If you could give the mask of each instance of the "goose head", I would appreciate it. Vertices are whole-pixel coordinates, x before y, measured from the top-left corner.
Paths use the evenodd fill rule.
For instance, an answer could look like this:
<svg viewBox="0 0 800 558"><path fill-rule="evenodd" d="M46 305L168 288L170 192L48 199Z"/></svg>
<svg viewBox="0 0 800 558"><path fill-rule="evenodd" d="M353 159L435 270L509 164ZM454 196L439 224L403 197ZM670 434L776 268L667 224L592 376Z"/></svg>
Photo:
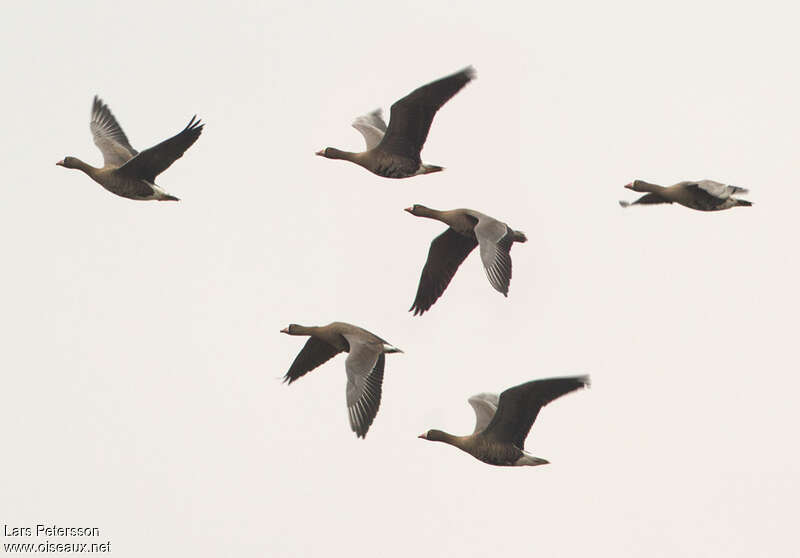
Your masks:
<svg viewBox="0 0 800 558"><path fill-rule="evenodd" d="M430 214L430 209L423 205L419 204L415 204L410 207L404 208L404 211L416 216L426 216Z"/></svg>
<svg viewBox="0 0 800 558"><path fill-rule="evenodd" d="M447 438L447 434L441 430L431 429L424 433L419 435L418 438L419 438L431 441L445 441Z"/></svg>
<svg viewBox="0 0 800 558"><path fill-rule="evenodd" d="M60 161L56 163L57 166L61 166L67 168L78 168L79 164L78 163L78 159L70 156L66 156Z"/></svg>

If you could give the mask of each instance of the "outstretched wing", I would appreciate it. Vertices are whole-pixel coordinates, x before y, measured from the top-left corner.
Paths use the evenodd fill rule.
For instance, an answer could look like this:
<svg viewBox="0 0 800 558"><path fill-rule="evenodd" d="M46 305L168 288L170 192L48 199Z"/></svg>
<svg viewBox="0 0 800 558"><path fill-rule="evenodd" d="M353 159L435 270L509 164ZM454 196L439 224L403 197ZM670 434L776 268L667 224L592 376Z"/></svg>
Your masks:
<svg viewBox="0 0 800 558"><path fill-rule="evenodd" d="M384 151L418 160L420 152L425 142L435 114L443 105L475 77L475 70L470 66L456 73L418 88L392 105L389 124L384 137L379 146Z"/></svg>
<svg viewBox="0 0 800 558"><path fill-rule="evenodd" d="M501 393L498 408L492 420L483 432L484 436L492 437L502 443L513 443L518 449L523 449L525 440L541 408L556 399L568 393L589 385L589 376L584 376L554 378L531 381L508 389Z"/></svg>
<svg viewBox="0 0 800 558"><path fill-rule="evenodd" d="M697 187L718 198L722 199L726 199L735 194L744 194L749 193L747 189L735 186L728 185L711 180L705 179L707 180L702 180L695 183Z"/></svg>
<svg viewBox="0 0 800 558"><path fill-rule="evenodd" d="M356 433L358 437L364 438L376 415L380 405L385 359L385 355L376 349L376 345L359 343L357 339L352 339L345 335L349 342L351 349L346 362L347 381L346 398L351 429Z"/></svg>
<svg viewBox="0 0 800 558"><path fill-rule="evenodd" d="M729 196L726 186L712 181L703 181L704 185L698 182L692 182L684 183L684 189L691 195L685 198L686 205L699 210L708 211L717 209L728 200Z"/></svg>
<svg viewBox="0 0 800 558"><path fill-rule="evenodd" d="M329 360L341 351L333 346L321 340L314 337L310 337L292 364L289 370L284 377L284 381L290 384L298 378Z"/></svg>
<svg viewBox="0 0 800 558"><path fill-rule="evenodd" d="M178 159L183 156L184 152L199 138L204 125L194 115L186 128L176 135L140 153L121 167L118 171L149 182L155 182L155 177L168 168Z"/></svg>
<svg viewBox="0 0 800 558"><path fill-rule="evenodd" d="M95 96L93 102L91 114L90 127L94 142L101 152L104 160L104 166L111 166L120 167L139 153L131 146L124 132L107 105L103 103L99 97Z"/></svg>
<svg viewBox="0 0 800 558"><path fill-rule="evenodd" d="M671 204L672 202L654 193L648 193L631 203L626 201L619 201L619 203L623 208L639 204L643 205L648 204L659 204L664 203Z"/></svg>
<svg viewBox="0 0 800 558"><path fill-rule="evenodd" d="M507 295L512 274L512 265L510 255L510 250L513 243L513 232L506 224L487 216L481 216L474 230L480 247L480 255L488 279L493 288L507 297Z"/></svg>
<svg viewBox="0 0 800 558"><path fill-rule="evenodd" d="M479 244L476 239L462 235L450 227L432 241L425 265L422 271L415 299L409 311L414 311L414 315L421 315L430 308L446 289L458 268L468 255Z"/></svg>

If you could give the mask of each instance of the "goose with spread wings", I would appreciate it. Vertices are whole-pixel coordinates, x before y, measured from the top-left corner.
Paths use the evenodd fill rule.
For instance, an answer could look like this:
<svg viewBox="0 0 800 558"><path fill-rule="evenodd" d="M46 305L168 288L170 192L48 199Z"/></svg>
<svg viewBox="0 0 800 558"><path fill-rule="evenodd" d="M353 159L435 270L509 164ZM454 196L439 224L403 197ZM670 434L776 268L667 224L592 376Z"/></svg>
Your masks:
<svg viewBox="0 0 800 558"><path fill-rule="evenodd" d="M133 148L121 127L107 105L95 95L92 107L90 127L95 143L103 155L104 166L100 168L94 167L75 157L68 156L57 163L57 165L82 171L107 190L119 196L135 200L179 201L179 198L168 193L155 183L156 177L172 165L199 138L204 125L194 115L186 127L178 134L140 153Z"/></svg>
<svg viewBox="0 0 800 558"><path fill-rule="evenodd" d="M622 207L628 207L632 205L668 204L676 203L692 209L703 211L717 211L739 206L752 206L751 202L734 197L734 195L748 193L747 189L706 179L698 181L685 181L666 187L661 186L641 180L635 180L624 187L637 192L646 192L646 194L633 202L621 201L619 202Z"/></svg>
<svg viewBox="0 0 800 558"><path fill-rule="evenodd" d="M388 127L384 122L378 110L356 119L353 125L365 138L367 150L362 152L349 152L330 147L320 150L315 154L330 159L340 159L352 162L377 175L388 178L405 178L418 175L442 171L444 167L422 163L420 153L426 140L436 112L471 80L475 78L475 70L471 66L460 71L418 88L392 105Z"/></svg>
<svg viewBox="0 0 800 558"><path fill-rule="evenodd" d="M510 250L514 242L524 243L528 239L523 232L511 229L507 224L479 212L469 209L457 209L442 211L417 204L404 210L413 215L438 220L449 226L447 230L432 240L427 259L422 271L415 299L409 311L413 311L415 316L420 315L427 311L443 293L461 264L476 246L480 246L480 255L488 280L494 289L507 297L512 273Z"/></svg>
<svg viewBox="0 0 800 558"><path fill-rule="evenodd" d="M423 439L447 443L456 447L487 464L501 466L533 466L547 464L547 460L536 457L524 450L524 443L541 409L554 400L570 392L589 386L590 382L589 376L572 376L535 380L507 389L500 394L482 393L468 399L476 414L476 425L473 434L465 436L456 436L440 430L431 429L418 437Z"/></svg>
<svg viewBox="0 0 800 558"><path fill-rule="evenodd" d="M346 398L351 429L361 438L365 437L378 411L381 399L385 360L385 354L403 352L365 329L342 322L334 322L324 326L306 326L291 324L280 332L295 336L310 336L284 377L284 381L290 384L308 372L316 368L341 352L349 353L345 361L347 379Z"/></svg>

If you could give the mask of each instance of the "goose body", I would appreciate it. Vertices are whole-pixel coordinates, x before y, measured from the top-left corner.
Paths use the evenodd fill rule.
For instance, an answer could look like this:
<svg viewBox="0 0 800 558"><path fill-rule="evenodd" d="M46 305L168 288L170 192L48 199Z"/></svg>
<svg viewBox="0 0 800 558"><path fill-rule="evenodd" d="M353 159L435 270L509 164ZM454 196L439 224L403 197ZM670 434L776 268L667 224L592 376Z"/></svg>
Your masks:
<svg viewBox="0 0 800 558"><path fill-rule="evenodd" d="M528 240L523 232L513 230L505 223L474 210L464 208L442 211L416 204L404 210L416 216L430 218L440 221L449 227L432 241L425 265L422 271L415 299L410 310L419 316L429 309L443 293L460 265L475 247L480 247L480 256L488 279L493 288L507 297L512 273L512 265L510 255L511 246L516 242L523 243Z"/></svg>
<svg viewBox="0 0 800 558"><path fill-rule="evenodd" d="M347 378L346 398L351 429L355 432L358 437L364 438L376 415L380 404L385 361L385 354L403 352L365 329L343 322L334 322L325 326L304 326L293 324L280 331L284 334L310 337L283 378L289 385L300 377L324 363L340 352L347 352L348 356L345 362Z"/></svg>
<svg viewBox="0 0 800 558"><path fill-rule="evenodd" d="M456 447L485 463L498 466L533 466L547 464L547 460L539 458L524 450L524 442L541 408L561 396L589 385L589 376L574 376L535 380L507 389L499 395L485 393L472 396L469 401L476 413L476 428L470 436L456 436L440 430L430 430L418 437L426 440L443 442Z"/></svg>
<svg viewBox="0 0 800 558"><path fill-rule="evenodd" d="M66 157L56 165L82 171L108 191L122 197L137 200L179 201L178 198L169 194L154 182L157 176L171 166L199 137L204 125L194 117L180 133L140 153L131 146L128 139L107 105L95 96L92 108L90 127L95 143L103 155L104 166L100 168L94 167L75 157Z"/></svg>
<svg viewBox="0 0 800 558"><path fill-rule="evenodd" d="M415 90L392 105L388 127L383 120L379 110L357 118L352 125L364 136L367 150L362 152L349 152L330 147L320 150L315 154L331 159L340 159L352 162L377 175L388 178L404 178L441 171L444 167L422 163L420 155L436 112L451 98L476 76L472 66L430 83Z"/></svg>
<svg viewBox="0 0 800 558"><path fill-rule="evenodd" d="M668 187L661 186L640 180L635 180L624 187L639 192L647 192L644 196L631 203L624 201L619 202L622 207L627 207L638 204L643 205L667 203L667 204L676 203L692 209L703 211L717 211L739 206L752 206L751 202L735 198L734 195L748 193L747 189L729 185L710 180L692 181L683 181Z"/></svg>

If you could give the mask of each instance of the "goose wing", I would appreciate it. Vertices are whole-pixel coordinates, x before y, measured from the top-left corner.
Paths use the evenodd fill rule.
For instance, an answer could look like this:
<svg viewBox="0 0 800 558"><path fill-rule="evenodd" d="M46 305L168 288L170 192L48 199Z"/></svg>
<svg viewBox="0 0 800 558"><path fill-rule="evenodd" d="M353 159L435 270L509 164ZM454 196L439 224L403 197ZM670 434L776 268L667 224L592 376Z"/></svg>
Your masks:
<svg viewBox="0 0 800 558"><path fill-rule="evenodd" d="M204 125L194 115L188 125L178 134L140 153L122 166L119 171L133 177L150 182L155 182L155 177L164 171L183 155L186 150L199 138Z"/></svg>
<svg viewBox="0 0 800 558"><path fill-rule="evenodd" d="M391 107L389 124L383 139L378 147L386 152L418 160L436 112L451 98L476 76L474 69L470 66L458 72L420 87L396 102Z"/></svg>
<svg viewBox="0 0 800 558"><path fill-rule="evenodd" d="M747 189L735 186L728 185L711 180L703 180L696 183L689 183L713 196L724 200L735 194L744 194L749 193Z"/></svg>
<svg viewBox="0 0 800 558"><path fill-rule="evenodd" d="M346 398L351 429L356 433L358 437L364 438L376 415L380 406L385 360L385 356L377 344L371 343L365 343L353 335L343 334L350 345L350 351L345 363L347 376Z"/></svg>
<svg viewBox="0 0 800 558"><path fill-rule="evenodd" d="M421 274L415 299L409 311L413 311L415 316L422 314L430 308L446 289L458 268L468 255L479 244L476 239L462 235L450 227L432 241L426 262Z"/></svg>
<svg viewBox="0 0 800 558"><path fill-rule="evenodd" d="M384 137L387 127L382 117L382 109L376 109L370 113L357 117L351 125L361 133L365 141L367 150L371 149L378 145Z"/></svg>
<svg viewBox="0 0 800 558"><path fill-rule="evenodd" d="M104 166L120 167L139 153L131 146L126 135L108 107L99 97L95 96L93 102L91 114L90 127L94 142L101 152L104 160Z"/></svg>
<svg viewBox="0 0 800 558"><path fill-rule="evenodd" d="M476 416L476 424L473 433L478 433L486 428L496 413L499 401L499 395L492 393L482 393L471 396L468 400L474 411Z"/></svg>
<svg viewBox="0 0 800 558"><path fill-rule="evenodd" d="M474 230L480 247L480 256L488 279L493 288L507 297L507 295L512 274L512 264L510 256L510 250L513 243L513 232L506 224L485 215L480 215Z"/></svg>
<svg viewBox="0 0 800 558"><path fill-rule="evenodd" d="M664 203L671 204L672 202L654 193L648 193L633 202L619 201L620 206L624 208L634 205L641 204L641 205L650 204L659 204Z"/></svg>
<svg viewBox="0 0 800 558"><path fill-rule="evenodd" d="M289 370L284 377L284 381L290 384L306 373L316 368L329 360L341 351L328 343L317 338L313 337L309 338L293 362Z"/></svg>
<svg viewBox="0 0 800 558"><path fill-rule="evenodd" d="M717 209L727 201L729 197L724 185L710 181L701 181L705 184L698 182L688 182L682 183L682 187L688 195L684 197L684 204L695 209L706 211Z"/></svg>
<svg viewBox="0 0 800 558"><path fill-rule="evenodd" d="M497 410L492 420L483 432L483 435L491 437L502 443L513 443L518 449L523 449L525 440L541 408L556 399L568 393L589 385L589 376L574 376L535 380L508 389L501 393Z"/></svg>

